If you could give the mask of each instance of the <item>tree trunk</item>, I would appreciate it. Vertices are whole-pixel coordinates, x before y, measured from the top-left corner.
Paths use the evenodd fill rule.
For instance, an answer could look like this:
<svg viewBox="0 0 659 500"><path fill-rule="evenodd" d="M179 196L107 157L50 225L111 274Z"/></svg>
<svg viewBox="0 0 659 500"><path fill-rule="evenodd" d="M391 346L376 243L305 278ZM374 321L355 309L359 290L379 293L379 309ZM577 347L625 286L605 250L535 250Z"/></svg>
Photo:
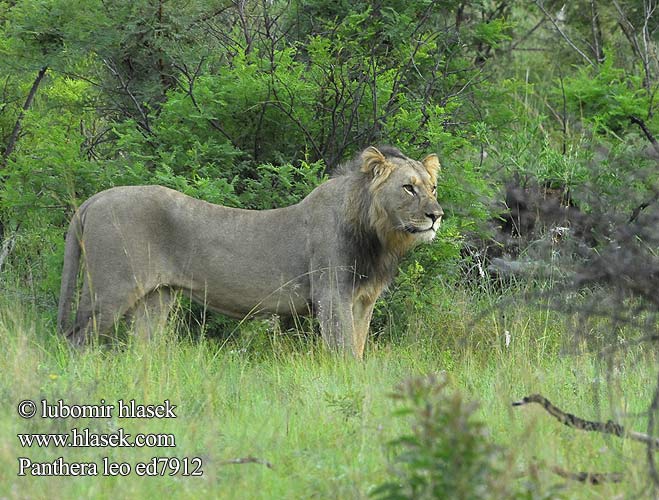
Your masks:
<svg viewBox="0 0 659 500"><path fill-rule="evenodd" d="M34 81L21 111L17 119L11 135L8 141L0 163L0 170L6 166L8 159L14 150L20 133L23 118L31 106L39 86L48 68L47 66L43 66L39 71Z"/></svg>
<svg viewBox="0 0 659 500"><path fill-rule="evenodd" d="M39 86L48 68L47 66L43 66L39 71L34 81L21 111L17 119L10 137L0 160L0 171L6 166L8 159L14 150L20 133L22 120L31 106ZM2 242L4 238L4 225L1 219L0 221L0 242Z"/></svg>

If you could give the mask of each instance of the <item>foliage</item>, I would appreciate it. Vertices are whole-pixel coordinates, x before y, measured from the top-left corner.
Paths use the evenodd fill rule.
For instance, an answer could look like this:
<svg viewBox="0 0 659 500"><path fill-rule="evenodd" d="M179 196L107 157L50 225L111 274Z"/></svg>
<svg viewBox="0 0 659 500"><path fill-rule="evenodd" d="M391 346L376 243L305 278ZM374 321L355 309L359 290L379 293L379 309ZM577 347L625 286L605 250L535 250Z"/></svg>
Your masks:
<svg viewBox="0 0 659 500"><path fill-rule="evenodd" d="M449 388L449 377L443 373L411 378L399 385L391 396L399 405L394 415L409 422L410 431L387 443L393 455L391 462L392 478L371 491L371 497L390 500L453 498L457 499L542 498L546 497L529 484L517 489L511 477L512 460L509 452L494 443L486 426L477 416L479 404L468 400L458 391Z"/></svg>
<svg viewBox="0 0 659 500"><path fill-rule="evenodd" d="M554 463L573 470L625 471L626 481L590 487L573 481L563 485L566 499L628 497L642 490L645 469L642 445L630 446L590 433L578 433L529 408L513 414L510 402L539 389L545 390L576 414L589 414L599 393L582 381L598 378L596 357L558 355L564 325L554 317L546 324L543 315L520 300L511 310L506 327L513 333L509 349L497 343L492 321L472 322L486 310L486 302L465 299L465 290L447 289L443 301L451 305L430 323L417 325L420 336L441 328L441 338L456 339L464 336L464 322L473 324L468 336L477 339L453 353L453 365L445 364L441 341L420 343L411 336L375 346L362 364L334 356L309 343L283 334L254 347L251 334L222 341L192 341L168 328L150 342L131 341L116 348L94 346L82 352L70 350L62 338L52 335L52 323L42 307L33 305L19 283L10 283L0 296L0 335L4 341L0 357L0 429L6 438L0 446L0 495L11 497L16 490L28 498L85 498L92 491L113 491L117 497L150 498L161 496L235 498L237 490L244 498L365 498L377 486L395 479L390 464L387 441L412 433L416 414L392 418L392 412L404 407L422 409L406 400L392 400L388 395L399 381L446 368L452 382L443 391L443 401L451 402L453 390L463 395L459 408L468 409L472 398L480 400L480 410L467 420L467 431L475 432L471 424L486 420L490 440L515 452L515 467L502 472L501 481L510 481L515 488L528 481L537 487L526 498L559 498L555 485L565 482L548 471ZM177 441L171 457L202 457L204 477L165 476L154 478L137 477L134 464L168 453L152 448L92 448L20 447L17 433L64 433L75 427L101 433L115 432L119 426L127 433L173 433ZM22 419L15 414L18 402L26 399L73 404L112 404L134 398L140 404L161 404L166 399L176 406L176 419ZM654 389L656 356L650 348L641 357L630 352L616 361L619 391L626 396L619 407L631 429L643 429L641 414ZM113 461L130 463L134 472L122 478L100 475L67 482L57 477L18 477L16 457L28 457L36 462L51 462L61 456L68 462L96 462L106 455ZM258 463L233 464L226 461L250 456L270 462L273 470ZM538 337L543 327L555 332L551 343ZM510 477L532 464L527 478Z"/></svg>
<svg viewBox="0 0 659 500"><path fill-rule="evenodd" d="M597 201L629 214L652 197L657 183L656 160L647 154L650 136L657 133L657 64L652 37L658 23L634 2L618 2L618 8L581 1L562 10L555 3L426 1L401 2L250 1L221 4L205 0L192 4L178 0L124 2L87 0L73 6L61 0L23 0L0 4L0 74L4 75L0 88L0 160L0 233L16 234L19 243L4 265L51 304L56 298L63 237L68 219L83 200L103 188L126 184L163 184L211 202L256 209L287 205L301 199L341 163L369 144L391 143L415 158L436 151L443 163L438 196L447 215L438 243L418 250L403 266L389 303L378 305L377 322L432 306L437 287L458 276L463 244L495 217L498 209L491 201L510 179L556 184L572 191L585 211ZM630 185L634 192L622 194L620 187Z"/></svg>
<svg viewBox="0 0 659 500"><path fill-rule="evenodd" d="M563 85L568 111L582 118L587 123L591 125L594 133L624 134L629 125L630 116L644 117L651 105L650 97L643 85L642 75L638 73L631 73L622 68L614 66L611 57L597 68L587 67L580 68L574 75L565 79Z"/></svg>
<svg viewBox="0 0 659 500"><path fill-rule="evenodd" d="M615 2L487 0L334 1L96 0L0 0L0 282L17 283L10 295L12 303L34 304L43 318L13 325L9 305L0 310L0 336L9 338L0 393L11 395L5 409L27 394L108 396L88 381L111 373L109 390L124 395L146 381L143 394L158 397L172 390L198 411L183 425L195 444L190 454L209 449L215 463L244 452L245 421L268 414L249 428L274 430L263 450L260 436L249 441L258 451L278 450L282 469L279 497L293 489L298 496L361 496L370 480L382 497L429 493L471 496L519 493L494 478L507 454L490 442L476 408L458 392L448 392L443 380L418 379L402 386L397 396L407 414L401 419L373 421L374 386L389 378L436 367L461 370L463 385L499 411L493 424L514 447L528 435L510 434L509 414L493 396L504 386L508 402L512 391L550 379L569 396L577 392L575 362L555 357L563 329L550 325L550 314L526 317L523 305L511 315L497 315L507 291L479 277L462 296L452 293L464 280L465 245L485 235L501 211L507 183L563 188L583 214L598 214L609 243L629 245L630 254L602 245L590 253L601 256L582 275L598 283L625 275L628 288L648 280L644 293L654 298L659 147L659 70L656 1L619 0ZM95 350L75 358L37 327L52 332L66 225L76 207L95 192L115 185L162 184L211 202L259 210L296 203L363 146L391 143L415 159L438 152L443 168L437 192L447 216L436 242L416 249L401 265L399 276L376 309L372 326L403 352L390 353L386 342L373 343L364 370L316 359L312 341L268 355L272 347L290 346L291 332L270 335L263 323L237 324L191 307L180 320L203 332L240 332L216 345L212 339L193 344L169 338L154 349L128 351L126 358ZM621 286L616 298L598 284L591 293L601 315L620 310L645 313L634 319L644 337L657 329L650 308L627 302L634 291ZM376 453L378 429L389 426L406 436L392 444L394 479L385 477ZM228 484L269 486L270 476L232 471L231 482L221 473L207 481L211 497ZM617 383L632 385L626 394L645 394L651 386L641 368ZM127 483L132 496L161 494L154 483ZM88 496L86 482L70 482L63 494ZM247 372L261 397L254 401L240 386ZM320 385L328 376L363 381L363 385ZM555 431L546 429L524 456L554 439ZM466 307L493 290L499 293L475 310ZM576 456L572 440L561 444L565 461ZM187 482L166 483L184 496L191 496ZM199 427L196 417L205 413L216 428ZM603 336L599 318L584 328ZM42 482L31 486L37 496L51 490ZM200 436L220 436L222 451L212 442ZM474 326L478 317L493 320L486 327ZM621 325L613 321L611 338L617 338ZM632 414L640 415L642 404L635 400ZM482 350L464 354L466 343ZM314 413L318 399L327 411ZM237 416L226 409L253 411ZM373 439L354 439L363 431ZM580 380L595 380L590 370ZM274 407L278 426L268 416ZM617 365L613 378L626 369ZM361 474L365 454L370 462Z"/></svg>

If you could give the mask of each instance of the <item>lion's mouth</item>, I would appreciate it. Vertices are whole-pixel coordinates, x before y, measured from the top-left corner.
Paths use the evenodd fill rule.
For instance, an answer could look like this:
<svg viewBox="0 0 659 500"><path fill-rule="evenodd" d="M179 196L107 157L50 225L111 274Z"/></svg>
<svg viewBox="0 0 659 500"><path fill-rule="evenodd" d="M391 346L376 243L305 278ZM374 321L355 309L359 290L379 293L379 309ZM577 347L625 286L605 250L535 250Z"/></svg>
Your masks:
<svg viewBox="0 0 659 500"><path fill-rule="evenodd" d="M412 234L418 234L430 232L436 232L436 228L432 224L430 227L426 228L422 228L414 226L409 225L405 227L406 231Z"/></svg>

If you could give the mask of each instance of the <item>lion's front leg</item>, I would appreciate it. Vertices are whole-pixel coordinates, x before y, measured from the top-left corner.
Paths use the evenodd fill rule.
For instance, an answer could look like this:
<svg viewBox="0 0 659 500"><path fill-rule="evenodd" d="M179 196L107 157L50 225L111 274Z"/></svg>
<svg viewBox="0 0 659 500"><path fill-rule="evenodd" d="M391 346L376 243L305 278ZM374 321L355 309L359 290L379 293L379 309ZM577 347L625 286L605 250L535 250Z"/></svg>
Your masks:
<svg viewBox="0 0 659 500"><path fill-rule="evenodd" d="M359 357L359 353L355 348L353 341L354 335L354 326L352 306L352 289L338 271L329 268L318 273L313 281L312 290L312 297L315 315L319 322L323 339L327 346L332 350Z"/></svg>
<svg viewBox="0 0 659 500"><path fill-rule="evenodd" d="M352 347L356 357L362 360L365 344L367 339L375 303L375 300L365 296L356 297L352 304L353 320L353 332Z"/></svg>
<svg viewBox="0 0 659 500"><path fill-rule="evenodd" d="M359 357L353 346L353 334L354 326L351 301L335 293L321 295L315 302L316 315L319 321L323 340L330 349L344 353L350 353Z"/></svg>
<svg viewBox="0 0 659 500"><path fill-rule="evenodd" d="M337 294L320 299L317 303L316 315L320 323L323 339L330 348L347 354L351 354L358 359L362 359L375 302L366 297L358 297L351 293L344 296Z"/></svg>
<svg viewBox="0 0 659 500"><path fill-rule="evenodd" d="M372 308L365 303L363 307L355 307L355 303L358 299L356 278L353 267L348 265L335 265L330 258L326 261L320 259L311 267L317 270L311 274L311 295L314 313L320 324L321 332L324 341L330 349L361 359L363 355L364 345Z"/></svg>

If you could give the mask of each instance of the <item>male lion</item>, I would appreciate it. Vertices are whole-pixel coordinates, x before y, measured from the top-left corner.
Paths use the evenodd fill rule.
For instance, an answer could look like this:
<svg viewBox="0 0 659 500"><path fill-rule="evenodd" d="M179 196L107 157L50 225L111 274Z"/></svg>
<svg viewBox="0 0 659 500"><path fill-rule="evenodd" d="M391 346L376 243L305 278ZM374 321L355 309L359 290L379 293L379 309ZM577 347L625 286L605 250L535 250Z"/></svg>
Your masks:
<svg viewBox="0 0 659 500"><path fill-rule="evenodd" d="M116 187L99 193L87 200L74 215L67 234L57 327L76 345L84 343L93 328L100 334L110 329L115 321L129 314L152 328L155 319L162 323L178 290L209 308L236 318L269 314L285 316L315 314L319 320L323 339L330 347L362 358L374 303L396 272L398 260L417 243L433 240L444 212L436 200L436 182L440 165L436 155L429 155L420 162L410 159L393 147L368 148L342 168L342 173L319 186L298 204L283 208L259 211L230 208L201 201L161 186ZM75 323L68 327L81 257L84 263L83 282Z"/></svg>

